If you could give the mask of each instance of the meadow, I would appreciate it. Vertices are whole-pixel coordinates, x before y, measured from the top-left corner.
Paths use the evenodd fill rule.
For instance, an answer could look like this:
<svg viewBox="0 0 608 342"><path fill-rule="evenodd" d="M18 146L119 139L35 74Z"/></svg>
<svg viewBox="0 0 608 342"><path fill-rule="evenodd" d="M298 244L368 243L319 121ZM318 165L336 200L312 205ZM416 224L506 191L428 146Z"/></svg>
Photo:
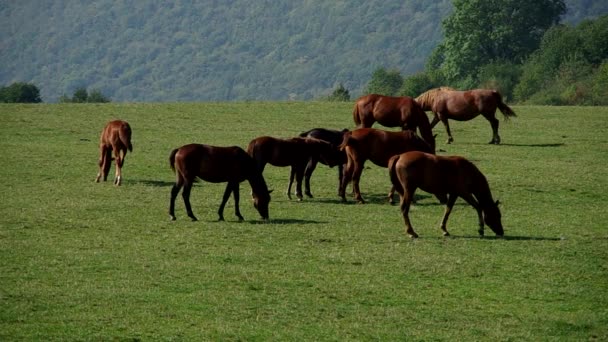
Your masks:
<svg viewBox="0 0 608 342"><path fill-rule="evenodd" d="M352 128L351 103L305 102L241 102L237 103L147 103L0 105L0 183L3 197L0 207L0 340L260 340L464 340L608 340L608 233L606 226L608 199L608 107L553 107L513 106L518 116L505 124L500 113L502 146L488 145L492 131L482 116L468 122L450 122L455 142L446 146L444 127L436 126L439 155L462 155L473 161L487 176L495 198L500 199L506 238L498 239L487 227L486 238L478 238L476 211L459 199L447 225L452 237L443 238L439 226L444 209L433 196L420 191L410 216L420 239L407 238L399 208L386 203L389 182L387 170L367 163L360 186L367 204L341 203L337 195L337 169L319 165L311 181L314 198L299 202L286 197L289 169L267 166L264 175L272 192L269 223L263 223L249 200L249 183L241 183L241 211L246 221L237 222L231 198L225 210L226 223L215 221L225 185L200 182L193 188L191 200L198 223L188 220L180 195L176 208L177 221L170 221L167 211L174 176L167 163L170 150L191 142L245 147L250 140L261 135L288 137L315 127ZM113 169L107 183L96 183L99 133L106 122L117 117L128 121L132 126L134 151L126 156L122 187L112 186Z"/></svg>

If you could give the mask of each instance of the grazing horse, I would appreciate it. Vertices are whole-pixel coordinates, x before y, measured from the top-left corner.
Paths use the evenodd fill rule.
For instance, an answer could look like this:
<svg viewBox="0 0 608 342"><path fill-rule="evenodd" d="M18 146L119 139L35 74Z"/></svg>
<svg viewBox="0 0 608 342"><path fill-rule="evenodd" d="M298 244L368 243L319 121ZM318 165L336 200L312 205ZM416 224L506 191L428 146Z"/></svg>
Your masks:
<svg viewBox="0 0 608 342"><path fill-rule="evenodd" d="M232 192L235 203L235 214L241 222L243 218L239 209L239 184L246 180L250 183L252 190L254 205L264 221L269 219L268 208L270 200L270 192L262 175L252 158L241 148L236 146L228 147L221 147L199 144L188 144L172 151L169 159L170 165L176 174L176 183L172 186L169 213L172 220L176 219L174 212L176 198L183 185L182 195L187 213L193 222L197 220L192 211L189 198L192 186L197 177L205 181L215 183L228 182L218 211L219 221L224 221L223 210Z"/></svg>
<svg viewBox="0 0 608 342"><path fill-rule="evenodd" d="M489 185L485 177L475 165L463 157L454 156L450 157L438 156L417 151L413 151L394 156L389 160L389 173L391 181L401 197L400 206L406 226L406 233L413 238L418 237L411 225L409 218L409 209L415 192L417 188L435 195L446 202L446 208L441 224L441 228L444 236L450 236L445 226L456 199L460 197L474 207L478 214L479 222L479 235L484 236L484 223L488 225L497 236L502 237L504 232L501 220L501 214L498 206L499 202L493 200Z"/></svg>
<svg viewBox="0 0 608 342"><path fill-rule="evenodd" d="M497 107L503 113L505 120L516 116L515 112L503 102L501 94L497 90L481 89L476 89L465 91L458 91L448 87L442 87L431 89L417 97L416 100L424 110L430 110L434 113L434 117L430 125L432 129L440 120L444 124L448 137L447 143L450 144L453 140L449 126L448 119L463 121L471 120L481 114L490 122L493 134L490 144L500 144L500 137L498 133L499 123L495 116Z"/></svg>
<svg viewBox="0 0 608 342"><path fill-rule="evenodd" d="M360 128L344 134L344 139L339 149L345 150L347 155L347 164L344 170L344 175L339 194L344 203L346 200L345 195L346 187L352 179L355 198L359 203L364 203L359 187L359 182L364 166L365 161L369 159L375 164L382 167L387 167L390 158L395 155L414 150L434 153L434 151L428 143L413 132L408 130L404 131L394 132L370 128Z"/></svg>
<svg viewBox="0 0 608 342"><path fill-rule="evenodd" d="M116 166L114 184L120 187L122 179L122 167L124 163L124 159L127 153L127 150L132 152L131 136L132 132L130 126L126 121L119 120L115 120L107 123L102 132L100 138L100 158L98 162L99 170L95 181L98 183L103 176L103 181L106 181L111 167L111 163L114 158Z"/></svg>
<svg viewBox="0 0 608 342"><path fill-rule="evenodd" d="M419 129L420 136L435 150L435 140L432 134L432 128L424 111L414 99L406 96L402 97L392 97L375 94L371 94L357 98L353 111L353 119L358 128L370 128L376 121L386 127L401 127L402 130L414 130Z"/></svg>
<svg viewBox="0 0 608 342"><path fill-rule="evenodd" d="M307 137L314 138L328 142L338 150L340 155L340 159L338 165L338 191L342 182L343 169L347 159L344 151L339 151L338 147L342 142L344 133L349 131L346 128L341 131L320 128L314 128L314 129L304 132L299 135L301 137ZM324 162L315 157L311 157L304 171L304 177L305 195L311 198L313 197L310 188L310 179L319 161ZM295 175L295 171L292 167L290 175L290 186L292 183ZM291 192L291 187L289 187L287 192Z"/></svg>
<svg viewBox="0 0 608 342"><path fill-rule="evenodd" d="M258 167L259 171L263 172L266 164L282 167L290 166L292 171L296 177L296 195L300 201L303 199L302 192L302 181L306 167L310 160L314 158L331 167L337 165L341 162L339 150L328 142L313 138L306 138L298 137L283 139L266 136L262 136L254 139L248 144L247 151L253 159ZM287 191L287 195L291 199L290 191L293 179L290 179L289 185Z"/></svg>

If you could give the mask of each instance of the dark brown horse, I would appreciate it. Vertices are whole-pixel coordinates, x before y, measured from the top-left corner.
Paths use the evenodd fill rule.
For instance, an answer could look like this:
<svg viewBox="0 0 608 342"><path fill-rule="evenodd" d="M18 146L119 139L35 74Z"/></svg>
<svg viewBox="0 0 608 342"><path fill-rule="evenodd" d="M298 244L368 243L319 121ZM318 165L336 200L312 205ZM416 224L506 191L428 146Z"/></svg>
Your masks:
<svg viewBox="0 0 608 342"><path fill-rule="evenodd" d="M192 211L189 199L192 187L197 177L205 181L215 183L228 182L218 211L219 221L224 221L223 210L232 192L235 203L235 214L241 222L243 218L239 209L239 184L246 180L250 183L252 190L254 205L264 221L269 219L268 208L270 200L270 192L262 175L252 158L241 148L236 146L230 147L221 147L199 144L188 144L172 151L169 159L171 168L176 172L176 181L171 191L169 213L172 220L176 219L174 212L176 198L183 185L182 195L187 213L193 221L197 220Z"/></svg>
<svg viewBox="0 0 608 342"><path fill-rule="evenodd" d="M402 130L414 130L419 129L420 136L435 150L435 140L432 134L432 128L424 111L414 99L406 96L402 97L392 97L375 94L371 94L357 98L353 111L353 119L358 128L369 128L376 122L386 127L401 127Z"/></svg>
<svg viewBox="0 0 608 342"><path fill-rule="evenodd" d="M359 203L364 203L359 187L359 182L364 166L365 161L370 160L375 164L382 167L387 167L390 158L395 155L414 150L434 153L434 151L428 143L413 132L408 130L397 132L393 132L370 128L360 128L344 134L343 142L340 146L340 149L345 150L347 155L347 164L344 170L344 175L339 194L343 201L346 201L345 192L348 184L352 179L355 198Z"/></svg>
<svg viewBox="0 0 608 342"><path fill-rule="evenodd" d="M430 125L432 129L440 120L444 124L448 137L447 144L453 142L453 138L450 130L448 119L463 121L471 120L481 114L490 122L493 134L490 144L500 144L500 137L498 133L499 123L495 116L497 108L503 113L505 120L516 115L514 111L502 101L502 96L498 91L486 89L476 89L465 91L458 91L448 87L442 87L429 90L416 98L416 102L420 104L424 110L430 110L434 113L434 117Z"/></svg>
<svg viewBox="0 0 608 342"><path fill-rule="evenodd" d="M127 151L132 151L131 136L132 132L130 126L126 121L119 120L115 120L107 123L102 132L100 138L100 158L98 162L99 170L95 181L98 183L103 176L103 181L106 181L111 167L112 160L115 160L116 166L114 184L120 187L122 179L122 168Z"/></svg>
<svg viewBox="0 0 608 342"><path fill-rule="evenodd" d="M296 176L296 195L300 201L303 199L302 192L302 181L306 167L312 157L331 167L340 164L340 151L329 143L318 139L297 137L284 139L265 136L252 139L246 150L253 159L261 173L267 164L282 167L290 166L293 172ZM290 191L293 179L291 179L288 186L287 195L291 199Z"/></svg>
<svg viewBox="0 0 608 342"><path fill-rule="evenodd" d="M307 137L314 138L328 142L335 147L339 154L338 171L338 191L342 182L343 170L347 160L345 152L338 149L338 147L342 142L344 133L349 131L346 129L340 130L342 131L320 128L315 128L298 135L301 137ZM310 179L319 161L324 164L324 161L315 157L311 157L304 171L304 194L311 198L313 197L310 188ZM292 168L290 175L290 185L291 185L295 176L295 169ZM290 186L287 191L290 192Z"/></svg>
<svg viewBox="0 0 608 342"><path fill-rule="evenodd" d="M389 160L389 172L391 181L401 197L400 205L406 228L406 233L413 238L418 237L411 225L409 218L409 209L415 192L417 188L435 195L446 202L446 208L441 224L444 237L449 235L446 227L447 221L456 200L459 196L474 207L478 214L479 222L479 235L484 236L484 223L488 225L497 236L503 236L504 232L501 220L501 214L498 207L499 201L494 201L486 178L476 166L465 158L456 156L449 157L437 156L417 151L413 151L394 156Z"/></svg>

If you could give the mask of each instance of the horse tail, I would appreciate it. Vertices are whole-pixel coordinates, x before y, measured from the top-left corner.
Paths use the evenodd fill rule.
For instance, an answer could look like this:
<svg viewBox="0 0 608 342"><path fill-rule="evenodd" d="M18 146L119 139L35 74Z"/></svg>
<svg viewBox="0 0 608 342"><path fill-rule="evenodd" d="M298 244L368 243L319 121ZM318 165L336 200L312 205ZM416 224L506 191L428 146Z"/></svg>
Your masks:
<svg viewBox="0 0 608 342"><path fill-rule="evenodd" d="M501 94L497 91L493 91L493 95L497 100L497 105L499 109L503 114L505 118L505 120L507 120L511 117L516 117L516 113L507 105L503 102Z"/></svg>
<svg viewBox="0 0 608 342"><path fill-rule="evenodd" d="M132 153L133 147L132 148L131 138L132 132L130 126L131 125L125 124L122 129L119 130L119 137L123 145L127 146L128 150Z"/></svg>
<svg viewBox="0 0 608 342"><path fill-rule="evenodd" d="M355 103L355 105L353 109L353 119L356 125L357 126L361 126L361 121L359 113L359 107L358 103Z"/></svg>
<svg viewBox="0 0 608 342"><path fill-rule="evenodd" d="M402 195L403 193L403 186L402 186L400 181L398 178L396 170L396 164L400 157L400 155L394 155L389 159L388 166L390 179L393 186L398 193Z"/></svg>
<svg viewBox="0 0 608 342"><path fill-rule="evenodd" d="M177 148L178 149L174 149L170 154L169 159L169 163L172 170L173 172L177 171L175 169L175 157L179 149Z"/></svg>
<svg viewBox="0 0 608 342"><path fill-rule="evenodd" d="M340 151L344 151L344 150L348 145L352 145L354 139L351 138L352 134L352 131L348 131L343 133L343 139L342 143L338 146L338 148Z"/></svg>

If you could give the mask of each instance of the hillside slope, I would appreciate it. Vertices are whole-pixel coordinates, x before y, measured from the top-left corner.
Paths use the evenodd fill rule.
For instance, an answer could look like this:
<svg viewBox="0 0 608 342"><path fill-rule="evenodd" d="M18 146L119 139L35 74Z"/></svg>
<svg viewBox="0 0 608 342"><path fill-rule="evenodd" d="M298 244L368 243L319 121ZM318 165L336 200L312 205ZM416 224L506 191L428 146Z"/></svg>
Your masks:
<svg viewBox="0 0 608 342"><path fill-rule="evenodd" d="M317 98L330 92L337 83L342 83L354 94L361 92L374 69L380 67L399 70L405 75L421 70L428 55L441 39L441 19L451 12L451 2L447 0L332 1L312 0L303 2L279 1L211 0L169 3L100 0L93 3L74 1L26 1L0 3L0 29L4 33L0 39L0 85L18 81L32 82L39 86L45 102L54 102L63 94L70 94L78 87L100 90L115 101L277 100ZM585 17L578 7L577 17Z"/></svg>

